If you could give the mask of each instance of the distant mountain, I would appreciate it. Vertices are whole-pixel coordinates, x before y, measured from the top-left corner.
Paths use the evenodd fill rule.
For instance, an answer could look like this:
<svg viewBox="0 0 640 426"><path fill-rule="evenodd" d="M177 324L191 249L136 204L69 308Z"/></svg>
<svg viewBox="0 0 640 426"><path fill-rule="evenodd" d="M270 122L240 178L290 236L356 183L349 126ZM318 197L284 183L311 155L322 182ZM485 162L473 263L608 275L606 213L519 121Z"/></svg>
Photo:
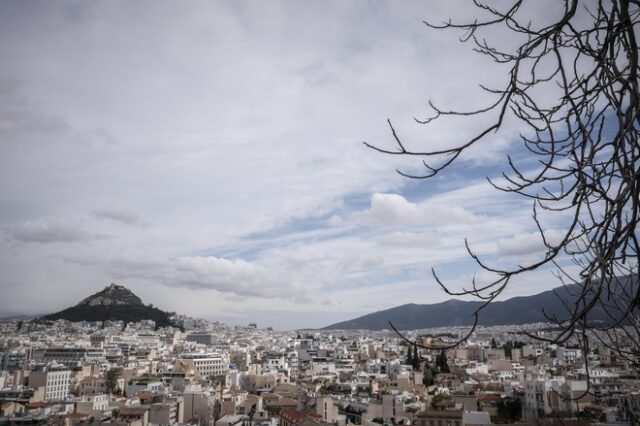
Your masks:
<svg viewBox="0 0 640 426"><path fill-rule="evenodd" d="M33 319L36 315L21 314L0 314L0 321L6 321L25 320L29 320Z"/></svg>
<svg viewBox="0 0 640 426"><path fill-rule="evenodd" d="M332 324L322 329L328 330L335 329L366 329L373 330L390 329L389 321L398 329L405 330L451 326L464 326L473 324L473 312L481 306L484 302L476 301L449 300L444 302L435 304L408 304L369 314L354 319ZM479 318L479 325L514 325L549 321L545 317L543 311L552 316L556 315L559 320L567 317L567 312L563 300L567 302L569 306L575 305L575 298L571 289L576 287L561 287L535 295L524 297L517 297L503 301L492 302L481 311ZM610 318L602 308L596 307L590 312L589 321L600 321L609 322Z"/></svg>
<svg viewBox="0 0 640 426"><path fill-rule="evenodd" d="M169 314L150 305L144 305L141 299L125 287L112 283L101 291L86 298L74 306L55 313L42 316L41 319L48 320L57 320L62 319L74 322L84 321L97 322L95 321L117 320L127 322L137 322L143 320L154 320L157 327L163 327L171 325Z"/></svg>

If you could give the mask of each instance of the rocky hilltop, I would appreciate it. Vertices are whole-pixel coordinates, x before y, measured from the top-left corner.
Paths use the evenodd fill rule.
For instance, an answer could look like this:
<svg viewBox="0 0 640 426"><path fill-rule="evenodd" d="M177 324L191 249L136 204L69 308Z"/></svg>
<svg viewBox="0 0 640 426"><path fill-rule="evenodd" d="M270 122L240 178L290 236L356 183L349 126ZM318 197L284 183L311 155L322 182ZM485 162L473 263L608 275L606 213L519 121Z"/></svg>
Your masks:
<svg viewBox="0 0 640 426"><path fill-rule="evenodd" d="M76 305L55 313L45 315L40 319L47 320L57 320L62 319L73 322L86 321L92 322L109 320L129 322L137 322L143 320L154 320L157 327L163 327L171 325L170 317L168 313L150 305L145 305L140 298L124 286L112 284L100 291L84 299Z"/></svg>
<svg viewBox="0 0 640 426"><path fill-rule="evenodd" d="M81 301L78 305L95 306L122 305L143 305L142 300L127 288L122 286L112 283L101 291L90 296Z"/></svg>

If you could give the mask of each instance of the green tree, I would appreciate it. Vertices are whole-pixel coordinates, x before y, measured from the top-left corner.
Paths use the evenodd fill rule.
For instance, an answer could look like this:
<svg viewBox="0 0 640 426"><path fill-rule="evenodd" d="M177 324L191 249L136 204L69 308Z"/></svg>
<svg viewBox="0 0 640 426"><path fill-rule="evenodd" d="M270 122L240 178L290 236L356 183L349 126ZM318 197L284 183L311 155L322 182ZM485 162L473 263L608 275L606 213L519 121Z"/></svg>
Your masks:
<svg viewBox="0 0 640 426"><path fill-rule="evenodd" d="M431 401L431 407L435 409L436 409L440 408L438 404L446 398L441 394L439 393L435 395L434 396Z"/></svg>
<svg viewBox="0 0 640 426"><path fill-rule="evenodd" d="M445 373L449 373L450 371L448 364L448 361L446 353L444 349L442 349L437 359L438 359L439 364L438 365L440 372Z"/></svg>
<svg viewBox="0 0 640 426"><path fill-rule="evenodd" d="M513 343L512 341L508 341L504 344L503 348L505 352L505 356L510 359L512 355Z"/></svg>
<svg viewBox="0 0 640 426"><path fill-rule="evenodd" d="M108 393L113 394L115 394L118 387L117 381L118 379L118 373L117 369L113 368L107 372L106 377L106 385Z"/></svg>
<svg viewBox="0 0 640 426"><path fill-rule="evenodd" d="M497 410L500 417L506 421L510 422L514 422L520 420L522 413L522 408L520 399L516 398L507 397L500 401L497 405Z"/></svg>
<svg viewBox="0 0 640 426"><path fill-rule="evenodd" d="M412 367L414 362L413 359L412 352L412 348L410 344L407 349L407 353L405 363L407 365L411 365Z"/></svg>
<svg viewBox="0 0 640 426"><path fill-rule="evenodd" d="M491 349L495 349L497 348L497 344L495 338L492 337L490 345L491 345Z"/></svg>
<svg viewBox="0 0 640 426"><path fill-rule="evenodd" d="M413 362L412 364L415 371L416 369L416 371L420 369L421 360L418 352L417 345L413 345Z"/></svg>

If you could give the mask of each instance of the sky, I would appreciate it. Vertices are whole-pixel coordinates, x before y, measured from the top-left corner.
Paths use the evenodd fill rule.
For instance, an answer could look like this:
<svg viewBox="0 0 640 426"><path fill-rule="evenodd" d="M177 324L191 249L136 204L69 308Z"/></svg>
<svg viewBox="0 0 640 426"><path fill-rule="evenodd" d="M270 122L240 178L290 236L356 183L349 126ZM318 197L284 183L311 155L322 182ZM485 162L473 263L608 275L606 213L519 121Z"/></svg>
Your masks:
<svg viewBox="0 0 640 426"><path fill-rule="evenodd" d="M430 274L433 267L453 289L468 285L475 272L484 277L465 251L464 238L483 259L503 265L515 265L541 257L542 243L531 220L531 202L493 190L484 177L500 177L508 152L530 169L537 165L517 147L518 124L511 122L465 154L449 169L430 180L410 180L395 171L421 172L421 159L385 155L363 146L363 141L392 150L395 145L386 119L390 119L406 145L416 149L452 146L487 124L487 118L436 122L426 127L413 121L430 115L427 100L452 109L482 107L489 100L478 84L501 87L506 79L505 68L473 53L470 46L459 42L459 33L431 30L421 21L474 18L478 13L469 2L265 1L124 2L114 1L1 1L0 6L0 287L0 314L42 314L66 308L113 282L128 287L146 302L170 311L235 324L254 322L279 329L318 327L406 303L436 303L449 299ZM501 298L537 293L560 285L548 270L522 277L507 288ZM553 234L562 227L551 218L544 223ZM552 12L542 7L530 11L533 18ZM514 42L498 33L490 34L502 43Z"/></svg>

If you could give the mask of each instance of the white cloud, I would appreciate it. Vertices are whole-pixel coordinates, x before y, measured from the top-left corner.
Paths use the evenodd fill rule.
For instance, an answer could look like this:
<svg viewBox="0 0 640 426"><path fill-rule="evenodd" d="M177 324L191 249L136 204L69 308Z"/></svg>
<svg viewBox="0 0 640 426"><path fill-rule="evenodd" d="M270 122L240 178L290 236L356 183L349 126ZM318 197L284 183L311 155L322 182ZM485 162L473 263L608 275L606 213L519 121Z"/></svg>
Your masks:
<svg viewBox="0 0 640 426"><path fill-rule="evenodd" d="M537 254L539 258L543 258L547 250L548 250L539 232L534 232L530 233L523 233L512 236L508 238L502 238L497 241L498 254L502 256L515 256L522 255ZM556 244L560 241L564 234L561 230L551 229L544 232L547 243L551 245Z"/></svg>
<svg viewBox="0 0 640 426"><path fill-rule="evenodd" d="M379 242L382 246L389 247L387 246L398 247L419 247L438 246L441 242L441 238L435 231L430 231L428 232L393 232L380 237Z"/></svg>
<svg viewBox="0 0 640 426"><path fill-rule="evenodd" d="M384 194L376 193L371 198L371 206L369 210L356 216L364 222L374 225L415 225L424 223L426 217L425 213L418 205L408 202L403 196L396 194Z"/></svg>
<svg viewBox="0 0 640 426"><path fill-rule="evenodd" d="M241 260L231 260L210 256L206 257L182 257L175 260L174 266L175 276L171 278L175 285L181 285L212 288L222 292L227 292L247 296L270 298L291 298L300 296L299 292L290 285L283 276L279 276L276 271L270 271L260 266Z"/></svg>
<svg viewBox="0 0 640 426"><path fill-rule="evenodd" d="M331 216L327 222L328 225L332 227L336 227L341 225L344 224L344 220L343 218L335 214Z"/></svg>
<svg viewBox="0 0 640 426"><path fill-rule="evenodd" d="M203 290L215 290L221 293L247 297L255 297L269 299L286 299L299 301L306 301L303 291L292 284L291 278L280 271L273 270L239 259L228 259L211 256L185 256L170 260L165 260L157 258L120 259L112 260L108 266L116 278L123 280L134 278L159 282L165 285L175 287L184 287Z"/></svg>
<svg viewBox="0 0 640 426"><path fill-rule="evenodd" d="M368 210L354 215L354 219L373 226L410 226L430 224L444 225L455 224L470 224L478 221L477 217L470 212L459 206L450 206L432 202L414 203L410 202L401 195L376 193L371 198L371 205Z"/></svg>

